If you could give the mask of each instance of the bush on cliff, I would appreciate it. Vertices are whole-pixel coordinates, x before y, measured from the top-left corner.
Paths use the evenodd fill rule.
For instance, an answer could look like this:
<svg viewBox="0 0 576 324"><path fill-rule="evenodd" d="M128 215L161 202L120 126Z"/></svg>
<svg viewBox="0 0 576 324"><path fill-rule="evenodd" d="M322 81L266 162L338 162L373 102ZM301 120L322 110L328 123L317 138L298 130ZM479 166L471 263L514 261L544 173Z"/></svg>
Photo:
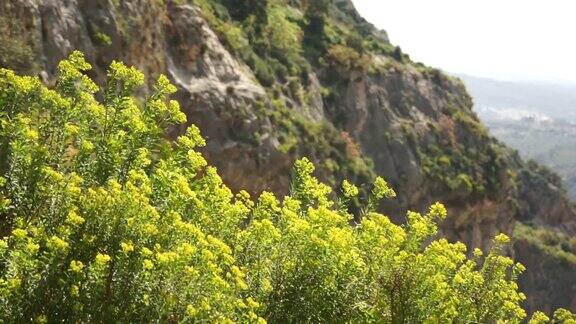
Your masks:
<svg viewBox="0 0 576 324"><path fill-rule="evenodd" d="M306 159L296 161L290 195L279 201L272 193L264 193L254 202L245 191L234 195L197 150L205 143L194 125L174 142L164 138L169 126L186 121L177 103L167 98L177 89L162 75L144 101L133 97L134 90L145 82L142 73L115 61L109 68L107 84L102 90L85 75L90 68L81 53L75 52L60 64L56 88L48 89L36 78L18 76L10 70L0 70L0 322L57 321L90 322L186 322L190 321L291 322L351 321L374 322L421 322L425 320L471 322L521 321L526 315L519 305L524 298L514 281L523 268L501 254L508 237L497 235L492 250L483 258L478 250L467 260L465 245L436 238L436 222L447 216L444 206L435 203L425 215L408 211L406 224L399 227L373 209L379 200L396 196L383 179L376 178L361 222L351 225L352 215L347 212L347 203L358 198L358 188L345 181L336 201L330 188L313 177L314 166ZM562 310L558 315L570 319L571 314ZM540 312L535 320L547 321Z"/></svg>

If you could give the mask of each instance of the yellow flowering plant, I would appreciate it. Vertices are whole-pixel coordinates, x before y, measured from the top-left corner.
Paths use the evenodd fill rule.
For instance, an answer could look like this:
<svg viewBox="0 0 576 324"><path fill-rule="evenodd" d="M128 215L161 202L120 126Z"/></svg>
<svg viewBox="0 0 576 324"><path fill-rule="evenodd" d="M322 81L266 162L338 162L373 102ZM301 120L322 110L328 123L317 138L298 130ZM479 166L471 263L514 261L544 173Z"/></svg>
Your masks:
<svg viewBox="0 0 576 324"><path fill-rule="evenodd" d="M358 188L345 180L340 198L313 176L314 166L307 158L295 162L290 194L282 200L265 191L254 202L246 192L233 193L197 150L206 143L194 125L173 142L165 137L169 128L186 120L177 103L168 99L177 90L165 76L160 76L145 98L136 99L133 92L145 82L142 72L115 61L111 64L106 85L101 89L86 75L90 67L81 53L75 52L59 64L57 85L49 90L37 78L17 76L14 72L0 68L0 322L289 322L474 322L521 321L526 315L519 305L524 298L514 281L523 268L502 254L508 238L499 235L485 257L478 251L468 260L465 245L436 238L438 222L447 216L442 204L434 204L426 214L409 212L406 225L397 225L375 210L381 199L396 197L394 192L383 179L377 178L360 214L352 215L345 204L361 201ZM555 318L573 320L573 314L561 309ZM532 321L539 324L549 320L543 313L537 313Z"/></svg>
<svg viewBox="0 0 576 324"><path fill-rule="evenodd" d="M194 150L205 143L194 126L174 143L164 137L169 126L186 120L176 102L167 99L176 89L165 76L161 76L143 102L132 97L134 89L144 83L143 73L117 62L111 63L106 86L101 90L84 74L91 68L80 52L73 52L68 59L60 63L56 88L49 90L36 78L18 76L8 70L0 70L0 168L2 179L0 195L7 204L0 211L0 233L3 243L0 249L0 322L31 321L40 318L50 321L121 322L205 320L210 321L258 321L257 308L248 302L245 283L236 278L242 274L225 239L229 239L247 210L243 204L236 203L230 190L224 186L214 170L203 170L203 177L197 172L206 167L206 161ZM102 101L94 99L97 92L101 93ZM228 220L218 219L213 215L221 215Z"/></svg>

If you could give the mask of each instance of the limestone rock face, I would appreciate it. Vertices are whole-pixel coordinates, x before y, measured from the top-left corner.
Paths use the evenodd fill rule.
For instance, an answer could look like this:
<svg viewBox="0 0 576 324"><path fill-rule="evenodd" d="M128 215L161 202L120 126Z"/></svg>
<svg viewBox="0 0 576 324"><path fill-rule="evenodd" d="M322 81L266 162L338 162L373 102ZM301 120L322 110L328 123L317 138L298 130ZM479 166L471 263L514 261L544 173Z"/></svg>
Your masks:
<svg viewBox="0 0 576 324"><path fill-rule="evenodd" d="M48 83L53 83L58 62L75 49L83 51L94 66L93 77L102 84L105 80L106 68L114 59L137 67L147 75L150 84L161 73L165 74L179 87L176 96L188 118L188 122L199 126L207 140L206 155L233 190L246 189L255 195L264 190L285 194L289 187L289 172L295 158L306 155L317 163L319 176L335 184L345 176L360 181L370 180L356 174L365 168L386 178L398 192L398 199L383 204L382 209L400 223L407 209L423 211L434 201L446 202L450 217L441 226L442 233L450 239L463 241L471 248L490 248L492 237L501 232L512 235L517 221L572 234L576 234L576 213L562 190L540 171L528 168L516 154L499 143L487 133L472 110L472 100L460 81L404 58L372 52L366 54L372 69L349 68L313 62L306 76L305 99L261 85L252 69L226 45L198 8L184 1L122 0L1 0L0 16L15 23L7 29L33 52L30 69ZM558 298L546 299L553 293L536 294L538 278L555 278L554 268L531 267L541 252L517 243L510 252L526 263L529 270L521 283L528 296L531 307L552 308L559 306ZM386 33L375 29L358 15L350 0L335 0L334 4L339 10L333 19L358 25L383 44L390 45ZM557 271L561 282L571 281L565 267ZM172 129L172 137L182 133L187 125ZM296 141L288 131L309 136ZM277 103L280 98L286 107L278 111ZM289 82L279 82L283 88L289 88Z"/></svg>
<svg viewBox="0 0 576 324"><path fill-rule="evenodd" d="M207 155L210 161L219 167L221 175L237 188L255 188L262 187L275 176L278 167L288 167L290 161L277 152L278 141L272 134L272 124L266 119L258 119L254 110L256 102L266 103L266 91L258 82L250 69L227 50L202 17L198 9L189 5L182 6L169 6L166 29L167 43L167 73L180 89L177 96L189 121L200 126L207 141ZM259 156L267 161L265 166L258 166ZM179 129L174 129L174 135L184 132L185 125ZM262 134L257 138L252 138L254 134Z"/></svg>

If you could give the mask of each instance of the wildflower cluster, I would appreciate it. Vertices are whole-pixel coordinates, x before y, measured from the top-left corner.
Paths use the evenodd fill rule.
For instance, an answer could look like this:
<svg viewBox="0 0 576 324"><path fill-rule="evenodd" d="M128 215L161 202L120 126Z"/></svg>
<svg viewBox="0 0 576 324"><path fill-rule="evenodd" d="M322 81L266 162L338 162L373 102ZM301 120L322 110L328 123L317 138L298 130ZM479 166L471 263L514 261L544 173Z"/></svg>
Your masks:
<svg viewBox="0 0 576 324"><path fill-rule="evenodd" d="M198 176L207 163L195 149L205 144L197 128L192 127L174 143L165 138L168 127L186 119L176 102L166 99L177 89L162 75L153 87L154 91L142 103L132 97L134 89L144 83L143 74L118 62L111 63L101 102L93 96L100 89L84 74L91 68L81 53L75 52L59 65L59 76L55 90L46 89L36 78L16 76L12 71L0 70L0 201L2 205L0 216L0 322L44 320L48 321L111 322L144 322L153 319L161 321L260 321L258 306L246 293L245 275L237 263L229 245L240 221L248 213L245 206L234 201L232 193L224 185L213 169L206 169Z"/></svg>
<svg viewBox="0 0 576 324"><path fill-rule="evenodd" d="M177 103L167 98L177 89L161 75L146 100L136 100L132 93L145 81L141 72L115 61L110 67L107 84L101 91L85 74L91 67L77 51L59 65L59 77L55 90L46 89L37 78L16 76L12 71L0 69L0 322L265 322L313 322L336 321L395 322L495 322L499 320L520 321L526 315L519 305L524 298L514 281L523 268L501 253L507 237L498 235L493 248L482 261L480 251L468 260L464 244L431 239L437 234L436 223L448 214L442 204L434 204L426 215L409 212L407 225L399 226L373 210L382 198L394 198L395 193L382 178L376 179L363 220L351 227L349 213L331 199L331 189L313 176L314 165L305 158L296 162L290 196L279 200L271 193L263 193L255 202L243 190L235 196L197 150L206 143L194 125L174 142L164 138L169 126L185 121ZM344 181L342 189L344 204L359 197L358 187ZM568 311L559 311L556 318L573 319ZM533 319L538 324L549 320L539 312Z"/></svg>

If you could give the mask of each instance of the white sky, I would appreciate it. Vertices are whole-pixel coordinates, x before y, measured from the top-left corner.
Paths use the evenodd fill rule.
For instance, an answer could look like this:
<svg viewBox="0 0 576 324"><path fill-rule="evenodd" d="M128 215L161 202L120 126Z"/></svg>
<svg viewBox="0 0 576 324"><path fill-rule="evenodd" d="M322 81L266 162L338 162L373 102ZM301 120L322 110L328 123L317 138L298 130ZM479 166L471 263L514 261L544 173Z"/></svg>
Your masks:
<svg viewBox="0 0 576 324"><path fill-rule="evenodd" d="M378 27L387 31L392 43L401 47L412 59L448 71L502 79L521 80L519 79L557 81L565 80L576 81L576 1L572 0L353 0L360 13L369 21Z"/></svg>

